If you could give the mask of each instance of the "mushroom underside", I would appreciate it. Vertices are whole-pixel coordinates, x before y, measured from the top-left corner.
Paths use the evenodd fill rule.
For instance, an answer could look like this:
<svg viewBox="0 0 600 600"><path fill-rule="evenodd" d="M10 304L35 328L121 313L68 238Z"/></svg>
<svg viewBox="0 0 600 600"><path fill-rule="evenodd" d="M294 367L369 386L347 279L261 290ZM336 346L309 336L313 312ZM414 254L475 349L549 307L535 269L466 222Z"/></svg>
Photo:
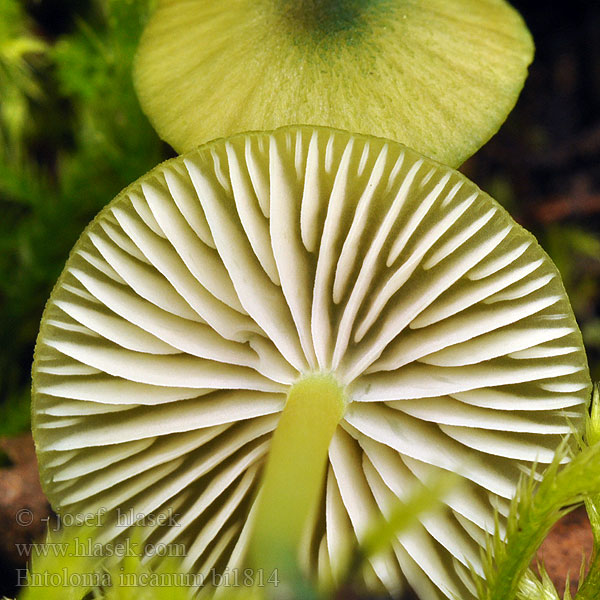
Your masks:
<svg viewBox="0 0 600 600"><path fill-rule="evenodd" d="M550 462L563 436L580 427L591 388L582 341L557 270L533 238L496 203L462 175L394 142L323 128L294 127L218 140L163 164L126 189L101 212L78 241L46 307L35 353L33 426L44 488L56 511L75 513L108 512L98 540L105 543L131 534L130 522L119 523L119 515L167 515L172 518L143 527L144 539L154 544L182 544L186 550L182 568L201 574L244 566L263 464L289 390L303 376L328 373L344 388L349 403L332 439L322 495L300 548L300 563L324 585L342 578L348 555L378 516L387 514L419 484L444 471L456 471L465 484L444 499L444 509L399 535L389 550L370 560L360 575L367 587L397 593L407 580L424 597L473 595L466 564L480 565L479 550L494 527L494 509L504 516L520 475Z"/></svg>

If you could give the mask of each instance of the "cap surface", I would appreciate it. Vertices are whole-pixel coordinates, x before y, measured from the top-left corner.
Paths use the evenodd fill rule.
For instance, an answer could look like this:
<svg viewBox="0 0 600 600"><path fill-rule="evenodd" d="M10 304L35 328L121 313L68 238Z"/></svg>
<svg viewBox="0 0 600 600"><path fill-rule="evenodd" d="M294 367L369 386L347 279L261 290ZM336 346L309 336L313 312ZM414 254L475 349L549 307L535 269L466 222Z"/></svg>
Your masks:
<svg viewBox="0 0 600 600"><path fill-rule="evenodd" d="M450 166L457 166L484 144L498 129L514 105L525 80L533 54L532 39L519 14L503 0L235 0L173 0L160 2L141 37L133 77L142 107L161 136L180 153L213 139L251 130L267 130L294 124L329 126L394 139Z"/></svg>

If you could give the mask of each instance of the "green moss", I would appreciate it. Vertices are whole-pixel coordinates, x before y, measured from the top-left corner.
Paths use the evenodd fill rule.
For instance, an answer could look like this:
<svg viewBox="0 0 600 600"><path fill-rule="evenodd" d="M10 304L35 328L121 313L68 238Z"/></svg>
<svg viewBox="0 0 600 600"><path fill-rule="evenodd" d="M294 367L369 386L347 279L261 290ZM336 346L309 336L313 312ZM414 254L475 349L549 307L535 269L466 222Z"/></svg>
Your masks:
<svg viewBox="0 0 600 600"><path fill-rule="evenodd" d="M152 4L151 0L97 0L81 2L80 10L95 15L95 20L79 21L74 29L55 40L43 41L40 35L41 27L28 17L18 2L11 0L0 4L0 310L2 326L0 332L0 433L8 435L26 431L29 427L29 391L32 354L43 306L72 246L87 223L115 193L165 158L164 148L139 108L131 80L131 65L138 38Z"/></svg>

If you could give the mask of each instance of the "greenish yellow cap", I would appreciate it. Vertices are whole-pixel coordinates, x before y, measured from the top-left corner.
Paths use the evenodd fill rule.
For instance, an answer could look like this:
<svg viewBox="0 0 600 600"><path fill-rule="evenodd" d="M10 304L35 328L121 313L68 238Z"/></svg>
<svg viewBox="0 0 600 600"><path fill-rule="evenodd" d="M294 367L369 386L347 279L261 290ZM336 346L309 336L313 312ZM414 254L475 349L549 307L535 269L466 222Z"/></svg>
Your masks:
<svg viewBox="0 0 600 600"><path fill-rule="evenodd" d="M496 132L516 102L533 55L533 41L520 15L504 0L280 0L162 0L142 36L135 65L135 82L141 103L159 134L179 152L187 151L202 143L243 131L266 130L293 124L329 126L393 139L443 163L458 167Z"/></svg>

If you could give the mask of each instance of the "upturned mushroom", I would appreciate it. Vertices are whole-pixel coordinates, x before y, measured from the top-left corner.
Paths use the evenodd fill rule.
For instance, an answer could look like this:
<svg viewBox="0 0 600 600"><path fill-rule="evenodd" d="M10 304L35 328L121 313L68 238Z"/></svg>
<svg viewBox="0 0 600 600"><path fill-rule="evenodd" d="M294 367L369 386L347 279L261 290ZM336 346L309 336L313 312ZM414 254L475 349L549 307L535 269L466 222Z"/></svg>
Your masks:
<svg viewBox="0 0 600 600"><path fill-rule="evenodd" d="M494 508L504 513L521 474L549 462L562 438L582 422L591 388L582 339L556 268L534 239L495 202L462 175L394 142L325 128L294 127L219 140L162 164L126 189L99 214L77 242L46 307L35 352L33 426L43 485L55 509L65 513L107 512L100 542L128 535L130 522L118 522L123 515L135 515L149 543L186 545L183 567L193 573L224 572L247 564L249 551L272 541L283 554L293 551L303 569L324 584L341 577L349 551L362 540L372 520L386 513L418 483L447 470L459 474L465 485L444 499L444 509L401 534L359 574L370 589L399 593L407 580L422 598L471 597L466 564L480 565L479 549L494 526Z"/></svg>
<svg viewBox="0 0 600 600"><path fill-rule="evenodd" d="M450 166L459 166L495 133L513 107L523 85L533 53L533 41L519 14L504 0L306 0L242 0L234 2L215 0L161 0L142 35L135 66L135 83L142 107L160 135L180 153L210 140L244 131L273 129L284 125L303 124L327 126L394 139Z"/></svg>

